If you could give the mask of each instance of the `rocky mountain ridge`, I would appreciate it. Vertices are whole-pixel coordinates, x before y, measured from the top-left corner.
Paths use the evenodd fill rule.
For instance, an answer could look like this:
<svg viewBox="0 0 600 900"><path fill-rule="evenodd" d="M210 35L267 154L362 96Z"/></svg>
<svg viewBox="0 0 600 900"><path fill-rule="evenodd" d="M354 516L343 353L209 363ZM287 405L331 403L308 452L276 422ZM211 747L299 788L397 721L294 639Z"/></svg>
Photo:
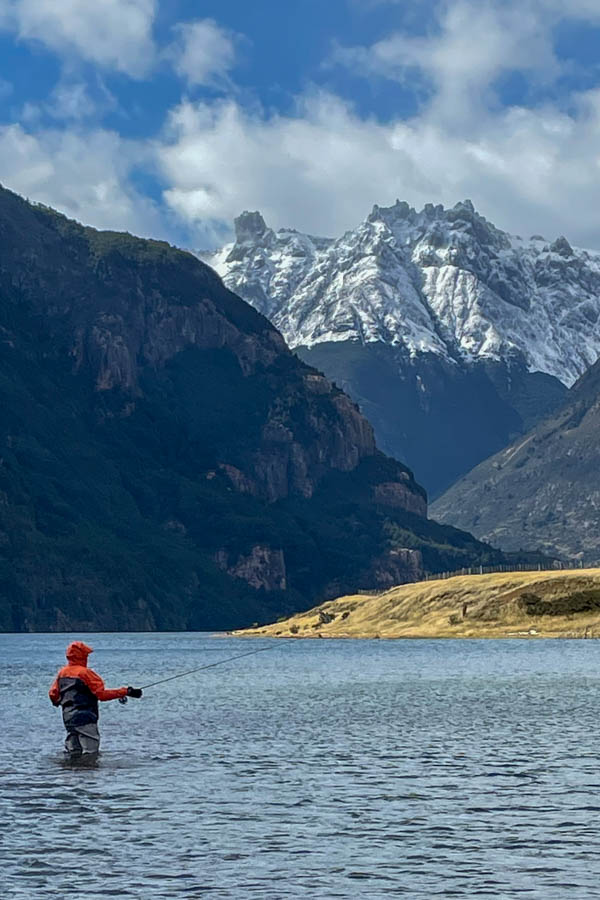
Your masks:
<svg viewBox="0 0 600 900"><path fill-rule="evenodd" d="M343 391L292 355L271 323L225 287L215 273L191 255L162 243L86 228L0 188L0 628L8 630L225 628L286 613L351 586L385 585L415 577L423 570L479 559L499 559L499 553L454 530L426 520L426 494L406 467L377 451L371 427Z"/></svg>
<svg viewBox="0 0 600 900"><path fill-rule="evenodd" d="M557 407L567 389L600 355L600 253L573 248L564 237L549 242L540 236L525 239L502 232L476 212L469 200L449 209L428 204L420 213L399 201L389 208L377 206L361 225L337 239L317 238L288 229L272 231L258 212L242 214L236 221L236 242L203 257L223 278L225 283L269 318L299 355L348 391L374 425L379 446L407 463L432 494L437 495L465 472Z"/></svg>
<svg viewBox="0 0 600 900"><path fill-rule="evenodd" d="M551 555L596 564L600 561L600 451L598 441L600 430L600 360L586 372L571 389L561 408L499 453L484 461L456 483L434 504L433 514L442 521L471 529L476 534L508 550L540 550Z"/></svg>
<svg viewBox="0 0 600 900"><path fill-rule="evenodd" d="M377 342L406 348L410 355L433 353L448 361L503 360L519 356L530 371L543 372L570 386L600 356L600 252L573 248L563 236L551 242L538 235L525 239L502 232L476 212L468 199L451 209L429 203L419 213L400 200L390 207L376 207L361 225L336 240L317 238L288 229L271 230L258 212L244 213L236 220L236 241L213 254L202 254L228 284L276 324L291 348L338 341Z"/></svg>

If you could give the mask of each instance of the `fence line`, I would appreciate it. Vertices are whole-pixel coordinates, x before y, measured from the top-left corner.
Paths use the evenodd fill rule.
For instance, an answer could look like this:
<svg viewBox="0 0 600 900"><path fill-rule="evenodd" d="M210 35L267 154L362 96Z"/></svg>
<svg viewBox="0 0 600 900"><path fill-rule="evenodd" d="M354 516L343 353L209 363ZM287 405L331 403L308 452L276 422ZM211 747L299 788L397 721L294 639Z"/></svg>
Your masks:
<svg viewBox="0 0 600 900"><path fill-rule="evenodd" d="M586 568L582 561L564 562L556 560L551 566L544 566L540 563L530 564L487 566L478 566L466 567L456 570L428 574L414 582L409 582L415 584L438 580L444 580L458 576L492 574L505 572L510 573L533 571L545 572L567 570L574 570ZM354 592L358 595L371 596L380 596L389 592L392 588L378 589L360 589Z"/></svg>
<svg viewBox="0 0 600 900"><path fill-rule="evenodd" d="M420 581L424 582L436 580L444 580L452 577L468 575L478 575L500 573L504 572L549 571L574 570L584 568L583 561L563 562L556 560L549 566L544 566L540 563L534 564L529 564L489 566L481 566L464 567L461 569L425 575Z"/></svg>

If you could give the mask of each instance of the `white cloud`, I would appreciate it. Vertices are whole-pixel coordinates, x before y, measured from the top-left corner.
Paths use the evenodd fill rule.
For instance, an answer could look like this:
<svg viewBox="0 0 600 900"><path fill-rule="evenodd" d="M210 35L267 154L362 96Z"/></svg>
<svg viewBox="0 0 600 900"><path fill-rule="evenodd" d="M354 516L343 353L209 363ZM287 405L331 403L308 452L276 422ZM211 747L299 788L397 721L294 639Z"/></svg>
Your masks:
<svg viewBox="0 0 600 900"><path fill-rule="evenodd" d="M154 149L166 184L165 201L184 221L206 229L207 222L228 222L244 208L261 209L273 227L291 226L314 233L336 235L357 224L375 203L387 204L399 197L419 207L429 201L449 205L470 196L482 213L506 229L520 233L565 234L577 244L600 247L600 229L596 211L600 202L600 90L570 95L568 104L543 102L528 106L503 107L494 92L499 76L519 70L530 84L551 86L562 70L553 46L553 29L565 14L557 0L450 0L439 7L438 27L423 38L394 33L371 47L347 49L345 61L361 65L366 73L377 71L391 78L429 84L428 98L416 116L385 121L362 117L341 98L318 92L303 100L293 115L250 111L233 101L195 105L186 101L173 110L165 133ZM600 3L574 0L568 15L600 22Z"/></svg>
<svg viewBox="0 0 600 900"><path fill-rule="evenodd" d="M433 92L432 111L439 117L462 128L465 119L474 120L493 100L489 91L500 75L509 72L522 72L535 82L551 80L559 74L560 66L553 50L553 36L547 8L543 12L541 6L549 7L554 0L520 0L516 2L499 3L488 0L455 0L440 8L438 31L423 37L394 33L368 47L336 48L333 60L368 74L373 74L408 83L413 79L420 78L428 82Z"/></svg>
<svg viewBox="0 0 600 900"><path fill-rule="evenodd" d="M47 204L84 223L100 228L126 230L150 236L160 236L162 231L160 219L151 201L138 193L131 185L131 174L136 165L141 164L140 148L124 141L115 133L102 130L79 132L47 130L33 134L29 133L19 124L0 127L0 168L3 184L27 197Z"/></svg>
<svg viewBox="0 0 600 900"><path fill-rule="evenodd" d="M297 117L254 117L232 101L212 105L184 103L173 111L165 140L156 147L158 161L169 188L165 193L166 202L187 222L224 219L229 221L244 208L261 208L271 223L277 226L290 225L323 233L334 233L346 224L353 224L373 203L375 199L392 191L397 178L397 161L389 129L374 122L361 122L336 98L323 95L307 100Z"/></svg>
<svg viewBox="0 0 600 900"><path fill-rule="evenodd" d="M587 21L600 21L600 8L596 0L571 0L567 3L562 0L527 0L543 15L555 15L562 19L577 19Z"/></svg>
<svg viewBox="0 0 600 900"><path fill-rule="evenodd" d="M82 82L69 82L58 84L53 91L50 106L52 115L57 119L74 120L82 120L96 112L96 104L90 95L87 85Z"/></svg>
<svg viewBox="0 0 600 900"><path fill-rule="evenodd" d="M78 122L96 119L103 113L116 109L118 105L116 99L99 78L91 85L85 82L62 77L51 92L47 100L39 103L26 102L21 109L19 120L22 124L35 125L43 121L48 115L51 119Z"/></svg>
<svg viewBox="0 0 600 900"><path fill-rule="evenodd" d="M38 40L54 51L67 56L75 54L83 59L103 67L115 69L140 78L150 70L155 60L155 49L152 36L152 28L156 10L156 0L0 0L0 27L15 31L21 40Z"/></svg>
<svg viewBox="0 0 600 900"><path fill-rule="evenodd" d="M169 54L176 72L191 86L202 85L210 85L226 82L228 73L233 67L236 61L236 36L221 27L211 18L187 23L182 23L176 26L177 40L169 49Z"/></svg>
<svg viewBox="0 0 600 900"><path fill-rule="evenodd" d="M337 235L362 220L375 202L386 204L398 197L420 207L428 201L449 204L470 196L481 211L499 225L520 233L564 233L580 244L600 247L600 231L596 211L600 204L600 92L590 92L575 98L576 110L571 116L549 105L531 111L521 107L494 111L469 134L449 130L444 120L425 116L385 124L361 118L338 98L321 94L306 101L295 116L251 114L232 101L213 105L182 103L172 114L167 133L154 149L166 184L165 201L181 219L204 228L207 222L231 221L242 209L261 209L273 227L291 226L317 234Z"/></svg>
<svg viewBox="0 0 600 900"><path fill-rule="evenodd" d="M91 224L159 235L164 231L153 204L132 187L132 173L139 167L158 171L165 185L164 198L172 216L199 230L198 244L219 233L243 208L260 209L273 227L291 226L317 234L337 235L360 222L375 203L391 203L397 196L419 207L428 202L452 204L469 196L481 212L501 226L518 233L566 234L575 244L600 247L600 228L596 212L600 205L600 90L570 95L568 105L548 102L503 108L493 93L501 75L520 70L531 83L551 85L562 67L553 50L552 30L563 14L558 0L450 0L441 7L438 27L424 38L395 33L374 45L339 51L339 57L389 78L429 84L427 101L416 115L383 121L359 115L350 104L325 92L314 92L300 100L296 110L287 114L246 108L235 99L204 103L183 102L171 111L165 130L150 146L125 142L112 132L79 128L64 132L46 129L35 135L16 125L0 130L0 165L7 185ZM171 60L188 84L224 84L235 61L236 37L221 30L213 21L180 25ZM78 122L85 115L90 95L73 81L58 86L44 112ZM572 0L568 15L588 21L600 22L600 3ZM116 65L118 40L104 58ZM41 9L55 9L45 0L34 0ZM63 0L61 10L84 0ZM140 1L136 6L153 11L153 3ZM123 54L129 66L137 54ZM103 0L107 9L120 0ZM25 0L11 5L25 8Z"/></svg>
<svg viewBox="0 0 600 900"><path fill-rule="evenodd" d="M594 20L600 19L600 11L596 0L569 0L568 7L563 0L522 0L542 13L559 13L562 19L568 17L573 19ZM423 15L423 0L349 0L350 4L373 6L385 6L402 5L409 12L417 12ZM437 4L438 10L443 11L449 8L455 0L438 0ZM510 0L483 0L489 4L500 7L512 1Z"/></svg>

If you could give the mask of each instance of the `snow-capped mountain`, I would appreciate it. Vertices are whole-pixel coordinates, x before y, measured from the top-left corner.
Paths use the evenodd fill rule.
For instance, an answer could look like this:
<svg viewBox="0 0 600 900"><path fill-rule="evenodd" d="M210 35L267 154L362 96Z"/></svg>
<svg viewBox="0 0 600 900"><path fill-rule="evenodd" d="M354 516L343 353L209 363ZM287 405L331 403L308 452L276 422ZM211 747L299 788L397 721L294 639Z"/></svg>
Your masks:
<svg viewBox="0 0 600 900"><path fill-rule="evenodd" d="M503 360L515 352L522 353L529 369L553 375L569 386L600 356L600 253L572 248L564 237L550 243L537 235L527 240L501 232L477 213L469 200L449 209L429 204L419 213L400 201L390 208L375 207L364 223L336 240L317 238L286 229L275 232L267 227L260 213L243 213L236 221L236 241L216 253L203 255L229 286L270 318L292 347L335 341L381 342L406 347L411 354L432 352L447 358Z"/></svg>
<svg viewBox="0 0 600 900"><path fill-rule="evenodd" d="M419 213L400 201L387 208L376 206L361 226L337 239L318 238L287 229L272 231L259 213L243 213L236 221L236 242L202 258L216 269L229 287L266 315L302 357L342 383L371 418L383 448L408 462L430 489L436 493L554 406L567 388L600 356L600 253L572 248L564 236L550 242L539 236L525 239L502 232L475 211L469 200L450 209L429 204Z"/></svg>

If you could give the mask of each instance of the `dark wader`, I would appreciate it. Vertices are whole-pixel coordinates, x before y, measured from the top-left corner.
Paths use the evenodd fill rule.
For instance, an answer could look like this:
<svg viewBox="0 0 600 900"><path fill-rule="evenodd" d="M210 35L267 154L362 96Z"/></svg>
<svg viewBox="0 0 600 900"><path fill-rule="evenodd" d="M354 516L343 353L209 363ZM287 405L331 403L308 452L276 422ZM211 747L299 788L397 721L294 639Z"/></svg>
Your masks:
<svg viewBox="0 0 600 900"><path fill-rule="evenodd" d="M78 678L59 678L59 684L64 725L67 731L65 746L67 753L73 756L99 753L100 737L97 723L98 719L98 700L85 684Z"/></svg>
<svg viewBox="0 0 600 900"><path fill-rule="evenodd" d="M67 736L65 740L65 747L67 752L72 756L76 756L88 754L97 754L99 751L100 741L100 737L97 723L91 723L78 726L67 726Z"/></svg>

